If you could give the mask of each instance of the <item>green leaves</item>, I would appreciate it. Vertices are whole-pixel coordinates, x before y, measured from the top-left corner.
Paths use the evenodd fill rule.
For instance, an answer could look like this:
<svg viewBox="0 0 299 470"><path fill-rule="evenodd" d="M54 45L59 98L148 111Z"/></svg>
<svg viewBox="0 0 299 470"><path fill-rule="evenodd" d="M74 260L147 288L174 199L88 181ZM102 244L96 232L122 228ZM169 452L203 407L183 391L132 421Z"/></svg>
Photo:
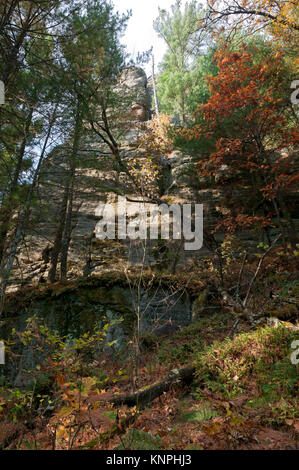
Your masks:
<svg viewBox="0 0 299 470"><path fill-rule="evenodd" d="M180 120L184 122L187 114L191 111L188 101L188 96L194 84L192 81L194 66L197 63L195 59L199 51L202 44L199 31L199 21L202 16L201 7L193 0L186 3L183 11L181 1L177 0L175 4L171 7L171 12L159 9L159 16L154 23L154 28L160 37L164 39L168 47L168 51L165 55L161 66L162 72L158 80L158 89L162 112L173 114L179 114Z"/></svg>

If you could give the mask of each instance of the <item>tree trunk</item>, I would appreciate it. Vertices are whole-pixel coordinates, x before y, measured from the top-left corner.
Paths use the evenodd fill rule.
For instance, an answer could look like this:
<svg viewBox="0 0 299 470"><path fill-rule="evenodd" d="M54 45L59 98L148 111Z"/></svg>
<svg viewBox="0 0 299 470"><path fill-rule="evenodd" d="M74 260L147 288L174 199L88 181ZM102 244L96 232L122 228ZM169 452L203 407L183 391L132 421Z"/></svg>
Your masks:
<svg viewBox="0 0 299 470"><path fill-rule="evenodd" d="M109 400L114 406L122 405L126 405L130 407L142 405L145 405L169 390L171 386L176 384L183 383L191 383L194 377L195 367L191 365L189 365L180 369L176 369L171 371L168 376L161 381L157 382L150 386L144 389L131 394L126 395L122 395L116 396Z"/></svg>
<svg viewBox="0 0 299 470"><path fill-rule="evenodd" d="M155 62L154 55L152 52L152 72L153 90L154 95L155 111L156 115L159 116L159 104L158 100L156 84L155 71Z"/></svg>
<svg viewBox="0 0 299 470"><path fill-rule="evenodd" d="M42 163L43 162L51 132L56 118L57 105L56 105L52 116L50 121L49 126L45 140L34 175L32 183L28 192L25 204L19 220L14 240L12 244L7 265L4 273L1 277L0 304L0 315L2 314L4 303L4 299L7 285L11 272L16 253L21 237L23 229L28 213L30 207L33 194L35 188L38 180Z"/></svg>
<svg viewBox="0 0 299 470"><path fill-rule="evenodd" d="M10 228L10 224L13 214L15 205L14 201L14 197L18 188L18 184L20 176L27 143L29 135L30 127L32 120L33 112L33 108L31 108L28 116L26 121L24 135L18 155L17 164L14 172L14 176L5 199L4 200L0 209L0 263L2 263L8 233Z"/></svg>
<svg viewBox="0 0 299 470"><path fill-rule="evenodd" d="M28 10L26 16L21 24L21 29L18 37L15 39L14 44L9 51L9 55L6 57L4 71L3 69L2 79L7 87L13 79L17 73L20 68L18 61L19 53L30 28L31 21L34 15L33 10L34 6L31 1L28 7Z"/></svg>
<svg viewBox="0 0 299 470"><path fill-rule="evenodd" d="M10 24L11 20L13 14L16 9L19 0L13 0L11 1L10 2L9 7L7 10L6 7L7 5L8 7L8 2L6 2L7 4L6 6L2 6L3 10L2 16L0 22L0 33L3 32L5 27L9 24Z"/></svg>
<svg viewBox="0 0 299 470"><path fill-rule="evenodd" d="M62 243L61 258L61 279L67 279L67 266L68 252L71 239L72 227L73 206L74 186L75 182L76 162L77 157L81 138L82 120L79 110L76 117L75 130L72 152L70 158L70 179L68 201L64 231Z"/></svg>
<svg viewBox="0 0 299 470"><path fill-rule="evenodd" d="M61 280L67 279L67 263L69 246L71 238L72 228L73 203L74 183L72 179L71 185L69 191L68 204L66 214L65 224L64 229L63 238L61 246L61 265L60 270Z"/></svg>
<svg viewBox="0 0 299 470"><path fill-rule="evenodd" d="M56 278L56 274L59 255L61 251L62 239L64 230L67 211L69 194L69 188L67 185L65 188L62 202L59 215L59 220L57 228L55 234L54 246L52 251L50 265L50 269L48 275L48 281L51 283L55 282Z"/></svg>

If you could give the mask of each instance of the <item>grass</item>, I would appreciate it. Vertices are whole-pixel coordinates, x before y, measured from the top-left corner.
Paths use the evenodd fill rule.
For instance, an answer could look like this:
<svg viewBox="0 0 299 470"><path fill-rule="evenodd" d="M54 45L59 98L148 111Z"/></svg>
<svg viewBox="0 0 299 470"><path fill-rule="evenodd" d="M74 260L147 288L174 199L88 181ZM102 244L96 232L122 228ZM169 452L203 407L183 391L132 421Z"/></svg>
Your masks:
<svg viewBox="0 0 299 470"><path fill-rule="evenodd" d="M181 405L181 409L177 418L178 422L199 422L208 421L213 418L217 416L217 411L213 409L213 405L207 401L203 402L205 403L200 403L188 409L184 403L184 401Z"/></svg>
<svg viewBox="0 0 299 470"><path fill-rule="evenodd" d="M135 450L158 450L162 448L162 441L159 435L154 436L150 433L135 429L129 429L126 434L121 441L121 444L117 448L117 450L128 450L126 449Z"/></svg>
<svg viewBox="0 0 299 470"><path fill-rule="evenodd" d="M243 395L248 397L247 405L257 409L266 407L268 411L272 411L272 421L280 422L284 419L299 417L298 406L299 378L299 365L293 365L290 358L292 351L291 346L292 342L299 339L299 331L281 325L277 327L263 327L253 332L240 334L232 340L218 341L197 355L196 364L196 378L197 390L199 394L202 387L207 388L211 392L219 394L225 399L231 399ZM268 416L267 411L264 416Z"/></svg>
<svg viewBox="0 0 299 470"><path fill-rule="evenodd" d="M193 360L199 351L204 349L207 344L211 344L217 338L224 335L229 328L230 316L226 314L220 314L216 313L211 315L202 317L192 324L180 330L169 338L164 338L160 343L154 358L158 362L165 364L185 363Z"/></svg>

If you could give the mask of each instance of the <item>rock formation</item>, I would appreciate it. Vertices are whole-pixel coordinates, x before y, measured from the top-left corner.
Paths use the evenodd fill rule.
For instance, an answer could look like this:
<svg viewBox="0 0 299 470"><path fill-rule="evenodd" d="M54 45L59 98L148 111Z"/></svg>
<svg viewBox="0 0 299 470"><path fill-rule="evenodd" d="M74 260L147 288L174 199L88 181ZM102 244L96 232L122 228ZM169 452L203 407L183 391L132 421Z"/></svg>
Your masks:
<svg viewBox="0 0 299 470"><path fill-rule="evenodd" d="M120 90L127 95L129 99L133 98L128 110L127 117L129 120L143 122L151 118L151 100L150 89L148 88L148 84L146 74L142 68L132 66L126 68L122 71L117 89Z"/></svg>
<svg viewBox="0 0 299 470"><path fill-rule="evenodd" d="M70 248L68 270L69 278L121 269L128 260L133 264L139 262L143 249L138 241L134 242L111 240L98 240L93 237L94 230L100 219L100 208L106 202L117 204L117 187L136 201L139 197L125 174L116 170L111 155L101 154L101 145L96 139L86 145L86 153L82 159L84 165L76 171L72 240ZM64 183L67 175L66 164L63 154L69 150L57 147L46 160L41 174L39 190L37 196L40 204L32 209L31 218L16 260L12 280L11 289L24 285L46 281L49 264L49 255L62 199ZM160 198L169 204L200 203L204 205L204 228L208 231L214 228L220 215L225 213L227 206L222 193L207 177L199 176L195 171L192 157L175 150L171 154L159 156L163 176L163 181ZM128 98L128 109L123 118L125 124L120 140L121 157L127 162L136 156L136 149L138 145L138 136L144 133L147 125L146 121L151 118L151 95L145 72L138 67L128 67L122 72L118 87ZM169 267L176 262L184 264L191 258L199 258L208 254L205 245L201 250L194 252L185 252L180 242L154 242L148 244L150 256L146 258L147 262ZM238 198L249 198L248 189L239 189ZM239 235L247 240L249 244L253 241L251 233L245 232ZM261 242L265 234L261 232L260 237Z"/></svg>

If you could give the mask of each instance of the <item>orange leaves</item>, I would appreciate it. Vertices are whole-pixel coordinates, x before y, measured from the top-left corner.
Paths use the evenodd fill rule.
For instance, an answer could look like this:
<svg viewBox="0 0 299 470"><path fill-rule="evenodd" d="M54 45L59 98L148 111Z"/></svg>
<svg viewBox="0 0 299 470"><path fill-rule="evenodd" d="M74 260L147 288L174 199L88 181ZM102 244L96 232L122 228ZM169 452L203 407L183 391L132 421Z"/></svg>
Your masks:
<svg viewBox="0 0 299 470"><path fill-rule="evenodd" d="M205 77L211 89L211 95L206 104L198 106L197 116L201 119L201 124L195 126L191 129L183 129L180 134L186 141L210 139L214 146L214 151L197 165L197 170L207 175L212 175L216 177L216 181L221 183L234 177L238 177L244 172L251 174L257 174L267 183L264 188L258 188L264 197L272 197L279 188L284 187L297 181L297 176L291 174L286 164L280 161L279 152L284 148L292 147L299 142L298 130L290 126L288 122L288 116L285 112L284 100L280 96L281 92L279 74L283 67L283 52L275 52L266 56L252 53L248 51L247 47L243 44L239 51L232 51L227 47L222 47L216 52L215 57L219 71L217 75ZM223 165L227 166L227 172L220 170Z"/></svg>
<svg viewBox="0 0 299 470"><path fill-rule="evenodd" d="M59 373L57 376L57 382L60 388L62 388L64 385L66 381L64 376L63 375Z"/></svg>
<svg viewBox="0 0 299 470"><path fill-rule="evenodd" d="M203 127L199 126L195 126L191 129L184 129L184 128L179 131L180 136L184 138L187 142L188 141L195 139L199 139L205 135L207 134Z"/></svg>
<svg viewBox="0 0 299 470"><path fill-rule="evenodd" d="M79 431L85 432L89 426L98 433L103 433L115 426L116 413L112 409L112 405L106 401L113 395L102 392L95 388L97 384L97 379L90 377L82 377L78 383L66 382L66 378L61 374L57 374L57 382L59 386L64 404L59 410L55 412L50 421L48 427L49 431L59 439L62 446L67 446L71 448L77 437Z"/></svg>
<svg viewBox="0 0 299 470"><path fill-rule="evenodd" d="M226 217L217 225L216 230L224 230L228 233L233 233L239 230L254 228L259 227L266 227L270 225L271 221L269 217L261 216L260 217L256 216L251 216L243 213L236 216L230 216Z"/></svg>
<svg viewBox="0 0 299 470"><path fill-rule="evenodd" d="M244 44L241 53L231 52L227 49L221 49L216 54L216 58L219 74L214 77L208 77L208 81L211 91L211 98L201 109L204 119L215 124L215 119L219 120L219 118L232 117L236 110L242 110L246 116L246 108L251 107L249 110L252 119L257 118L257 112L260 113L259 105L275 104L279 103L279 99L275 98L270 93L264 94L263 86L265 75L273 73L273 58L269 58L268 62L261 64L255 64L252 55L248 53Z"/></svg>

